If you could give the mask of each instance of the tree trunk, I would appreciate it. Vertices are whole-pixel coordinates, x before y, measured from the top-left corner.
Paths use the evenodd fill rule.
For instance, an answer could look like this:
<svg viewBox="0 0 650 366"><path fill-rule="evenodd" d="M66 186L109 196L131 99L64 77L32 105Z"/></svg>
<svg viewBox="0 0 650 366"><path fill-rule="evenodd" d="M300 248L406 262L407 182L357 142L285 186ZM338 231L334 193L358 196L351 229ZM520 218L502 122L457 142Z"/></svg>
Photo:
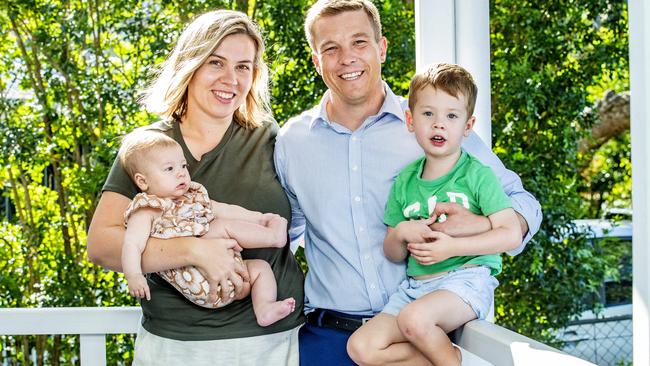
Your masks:
<svg viewBox="0 0 650 366"><path fill-rule="evenodd" d="M579 153L588 155L592 155L594 150L596 150L610 139L625 131L630 129L630 96L629 92L617 94L609 89L603 97L596 105L599 117L599 122L592 126L591 133L589 137L582 139L579 143Z"/></svg>

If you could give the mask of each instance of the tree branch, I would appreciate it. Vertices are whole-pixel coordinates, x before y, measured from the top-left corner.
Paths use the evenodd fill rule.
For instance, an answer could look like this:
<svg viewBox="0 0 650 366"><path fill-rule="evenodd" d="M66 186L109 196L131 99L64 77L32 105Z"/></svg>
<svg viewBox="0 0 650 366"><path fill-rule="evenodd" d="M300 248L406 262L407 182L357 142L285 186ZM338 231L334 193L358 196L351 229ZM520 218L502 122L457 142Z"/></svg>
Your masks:
<svg viewBox="0 0 650 366"><path fill-rule="evenodd" d="M609 140L623 132L630 129L630 96L629 92L617 94L609 89L600 101L596 105L599 117L599 122L592 126L591 132L590 136L582 139L579 143L578 151L582 154L588 154L597 149Z"/></svg>

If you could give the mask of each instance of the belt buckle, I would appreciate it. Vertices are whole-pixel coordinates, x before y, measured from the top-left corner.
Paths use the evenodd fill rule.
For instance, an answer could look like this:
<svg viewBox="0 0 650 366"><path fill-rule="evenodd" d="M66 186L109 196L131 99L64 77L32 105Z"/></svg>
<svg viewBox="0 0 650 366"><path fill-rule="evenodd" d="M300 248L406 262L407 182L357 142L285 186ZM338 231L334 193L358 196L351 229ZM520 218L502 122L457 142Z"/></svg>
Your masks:
<svg viewBox="0 0 650 366"><path fill-rule="evenodd" d="M371 318L367 318L363 317L365 318L361 318L361 322L363 326L364 325L371 319L373 318L369 317Z"/></svg>

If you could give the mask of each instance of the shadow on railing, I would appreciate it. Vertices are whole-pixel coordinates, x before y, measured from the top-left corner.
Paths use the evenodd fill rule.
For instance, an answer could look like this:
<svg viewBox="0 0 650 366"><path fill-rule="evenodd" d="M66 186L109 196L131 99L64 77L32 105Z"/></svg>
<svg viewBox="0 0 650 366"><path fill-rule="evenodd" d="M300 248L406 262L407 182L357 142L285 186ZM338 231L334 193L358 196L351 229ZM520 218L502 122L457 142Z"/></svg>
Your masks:
<svg viewBox="0 0 650 366"><path fill-rule="evenodd" d="M140 307L78 307L74 308L10 308L0 309L0 335L41 335L80 334L80 360L82 366L95 365L101 366L106 365L106 334L123 334L136 333L141 315ZM504 366L554 365L580 366L593 364L566 354L558 350L486 321L472 321L454 333L455 340L463 349L463 366L487 365Z"/></svg>

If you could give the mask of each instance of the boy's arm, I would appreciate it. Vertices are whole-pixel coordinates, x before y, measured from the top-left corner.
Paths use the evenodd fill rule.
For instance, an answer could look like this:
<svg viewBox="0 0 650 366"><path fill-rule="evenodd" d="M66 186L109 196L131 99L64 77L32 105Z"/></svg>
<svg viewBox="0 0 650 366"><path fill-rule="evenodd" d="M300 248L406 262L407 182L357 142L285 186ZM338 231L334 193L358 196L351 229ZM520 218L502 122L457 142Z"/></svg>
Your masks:
<svg viewBox="0 0 650 366"><path fill-rule="evenodd" d="M405 221L398 223L395 228L389 227L384 242L384 253L387 258L394 262L399 262L404 260L408 256L407 243L418 242L423 242L426 235L432 231L429 227L434 220L432 217L428 219Z"/></svg>
<svg viewBox="0 0 650 366"><path fill-rule="evenodd" d="M492 229L480 234L464 237L453 238L441 232L433 231L423 236L431 242L419 243L410 243L407 247L413 257L421 264L426 265L436 263L451 257L458 256L482 255L502 253L515 248L520 244L522 235L520 226L515 212L512 208L508 208L489 215L488 218L492 226Z"/></svg>
<svg viewBox="0 0 650 366"><path fill-rule="evenodd" d="M405 243L398 236L398 231L394 228L389 226L387 229L387 233L384 240L383 246L384 254L390 261L395 262L399 262L403 260L407 257L408 253Z"/></svg>

